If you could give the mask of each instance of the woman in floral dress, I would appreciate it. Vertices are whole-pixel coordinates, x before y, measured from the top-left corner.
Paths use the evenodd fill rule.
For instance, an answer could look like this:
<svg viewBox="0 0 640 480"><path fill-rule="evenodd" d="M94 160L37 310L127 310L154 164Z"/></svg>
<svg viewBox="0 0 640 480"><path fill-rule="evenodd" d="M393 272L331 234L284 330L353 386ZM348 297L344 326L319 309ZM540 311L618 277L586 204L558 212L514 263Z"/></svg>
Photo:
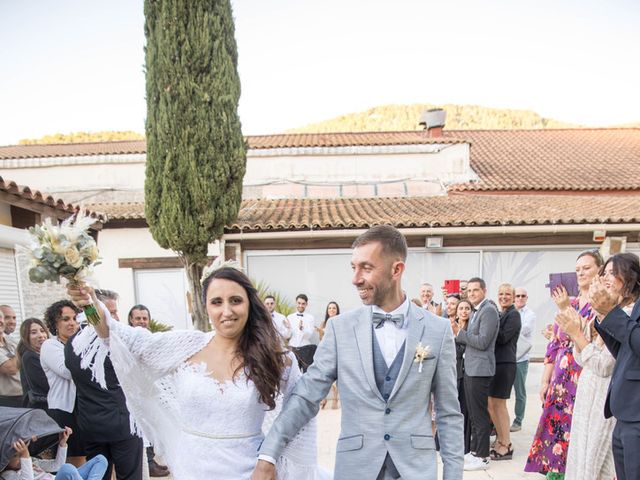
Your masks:
<svg viewBox="0 0 640 480"><path fill-rule="evenodd" d="M543 405L543 410L526 463L525 472L536 472L546 475L549 480L564 479L573 410L578 380L581 368L574 359L572 342L567 334L563 332L554 323L552 339L548 345L544 361L545 365L540 394ZM595 251L586 251L579 255L576 262L576 272L580 295L570 301L572 307L576 309L586 323L594 317L588 302L588 290L590 284L602 265L602 257ZM568 298L558 292L554 292L554 298L560 310L568 305L561 304Z"/></svg>

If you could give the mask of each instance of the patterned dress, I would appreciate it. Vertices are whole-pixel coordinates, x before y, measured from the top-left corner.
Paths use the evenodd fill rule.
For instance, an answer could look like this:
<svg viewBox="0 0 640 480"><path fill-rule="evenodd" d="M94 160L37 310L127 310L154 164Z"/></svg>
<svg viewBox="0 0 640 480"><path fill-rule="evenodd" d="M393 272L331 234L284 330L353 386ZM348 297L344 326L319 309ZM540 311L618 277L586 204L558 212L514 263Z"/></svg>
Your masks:
<svg viewBox="0 0 640 480"><path fill-rule="evenodd" d="M544 363L555 365L550 381L550 387L546 396L541 417L533 441L524 471L544 474L553 473L563 474L565 471L572 418L578 380L582 367L574 360L573 345L568 336L554 323L553 337L548 346ZM580 308L578 298L571 300L571 304L585 320L591 320L594 316L588 303Z"/></svg>

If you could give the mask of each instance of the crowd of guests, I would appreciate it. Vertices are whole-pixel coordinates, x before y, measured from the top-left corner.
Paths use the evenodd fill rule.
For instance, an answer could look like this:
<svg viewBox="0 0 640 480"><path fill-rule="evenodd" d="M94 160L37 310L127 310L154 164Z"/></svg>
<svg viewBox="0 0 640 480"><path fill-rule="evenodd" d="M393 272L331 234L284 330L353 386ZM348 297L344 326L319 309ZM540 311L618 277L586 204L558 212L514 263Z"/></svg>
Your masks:
<svg viewBox="0 0 640 480"><path fill-rule="evenodd" d="M579 254L575 266L579 295L571 299L563 286L551 293L558 310L555 320L546 331L548 342L540 388L542 411L524 469L545 475L547 479L614 480L640 478L640 414L637 406L640 399L640 264L637 255L630 253L617 254L604 261L596 249ZM456 343L459 402L465 421L465 470L488 469L490 461L512 460L514 451L510 435L521 430L526 406L526 381L536 316L527 304L528 294L524 288L505 283L499 286L496 303L488 299L485 282L478 277L461 283L460 292L452 294L443 289L443 303L435 303L433 285L423 284L415 303L450 320ZM511 423L506 403L514 389L516 413Z"/></svg>
<svg viewBox="0 0 640 480"><path fill-rule="evenodd" d="M29 317L23 321L17 336L11 330L11 324L15 330L15 313L8 305L0 308L0 406L43 409L64 430L54 460L37 460L32 463L27 448L19 444L14 445L15 455L0 478L13 478L10 473L21 472L19 479L48 478L44 472L40 477L38 471L58 471L56 479L72 478L111 479L113 469L117 479L140 480L148 475L152 477L165 477L169 475L168 469L156 461L152 446L147 446L145 463L143 439L132 434L131 420L124 395L108 356L103 358L107 389L102 388L89 370L81 364L81 357L75 353L72 343L82 326L84 314L69 300L61 300L49 306L44 314L44 320ZM149 328L151 317L148 307L136 305L129 310L128 323L134 327ZM97 290L98 297L105 305L114 319L118 319L118 294L108 290ZM47 465L47 469L39 468L41 464Z"/></svg>

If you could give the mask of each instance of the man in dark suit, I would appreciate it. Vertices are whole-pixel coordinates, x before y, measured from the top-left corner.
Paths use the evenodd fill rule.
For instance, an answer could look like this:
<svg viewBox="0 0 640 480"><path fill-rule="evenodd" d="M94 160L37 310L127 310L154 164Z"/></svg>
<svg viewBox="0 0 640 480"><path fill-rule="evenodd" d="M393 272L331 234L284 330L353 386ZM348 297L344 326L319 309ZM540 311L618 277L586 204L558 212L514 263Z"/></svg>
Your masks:
<svg viewBox="0 0 640 480"><path fill-rule="evenodd" d="M613 434L612 443L617 480L633 480L640 479L640 396L640 302L638 298L640 291L640 267L636 256L635 267L631 273L634 277L630 283L630 297L635 299L635 305L629 316L618 304L618 299L609 294L605 288L601 279L596 279L590 288L591 306L600 313L602 320L595 323L596 328L611 353L617 360L612 376L605 405L605 418L614 416L617 421Z"/></svg>
<svg viewBox="0 0 640 480"><path fill-rule="evenodd" d="M103 480L111 479L112 466L115 466L117 480L142 480L143 440L131 433L130 415L126 405L124 394L120 386L110 359L105 358L105 378L108 389L103 389L92 377L92 370L81 368L81 358L73 350L73 337L65 344L65 363L76 386L78 409L78 424L85 437L87 458L91 458L99 454L105 455L109 463Z"/></svg>

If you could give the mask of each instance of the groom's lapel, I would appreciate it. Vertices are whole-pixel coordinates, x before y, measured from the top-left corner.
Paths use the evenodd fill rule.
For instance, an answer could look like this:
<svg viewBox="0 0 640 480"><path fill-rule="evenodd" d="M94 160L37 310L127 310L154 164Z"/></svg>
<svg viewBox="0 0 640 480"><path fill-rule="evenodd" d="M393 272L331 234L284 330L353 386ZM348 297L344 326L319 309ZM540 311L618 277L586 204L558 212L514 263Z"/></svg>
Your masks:
<svg viewBox="0 0 640 480"><path fill-rule="evenodd" d="M424 318L425 314L421 309L410 305L409 316L409 324L402 366L389 399L389 401L393 398L407 376L414 362L414 358L418 344L422 336L425 325Z"/></svg>
<svg viewBox="0 0 640 480"><path fill-rule="evenodd" d="M368 307L363 309L354 328L355 336L360 356L366 379L369 384L371 389L378 397L382 401L384 401L375 382L373 359L373 335L371 317L372 308Z"/></svg>

